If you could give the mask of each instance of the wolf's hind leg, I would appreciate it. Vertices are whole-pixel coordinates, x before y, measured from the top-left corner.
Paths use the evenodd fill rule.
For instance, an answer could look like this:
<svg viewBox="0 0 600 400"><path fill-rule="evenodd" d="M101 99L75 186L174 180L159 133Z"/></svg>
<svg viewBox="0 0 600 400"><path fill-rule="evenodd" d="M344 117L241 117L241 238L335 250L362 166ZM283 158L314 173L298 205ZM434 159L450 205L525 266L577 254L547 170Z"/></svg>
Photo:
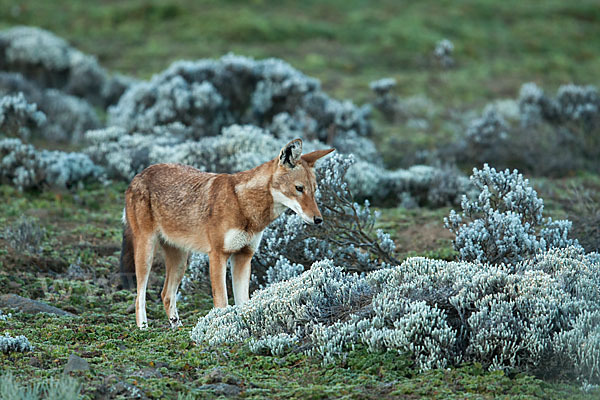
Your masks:
<svg viewBox="0 0 600 400"><path fill-rule="evenodd" d="M161 296L166 313L172 328L178 328L181 324L176 305L176 299L177 291L186 270L189 253L178 248L162 242L165 257L166 273L166 277Z"/></svg>
<svg viewBox="0 0 600 400"><path fill-rule="evenodd" d="M146 293L148 280L152 264L156 239L154 235L140 235L134 240L135 256L135 265L137 286L136 307L136 324L141 329L146 329L148 325L146 313Z"/></svg>

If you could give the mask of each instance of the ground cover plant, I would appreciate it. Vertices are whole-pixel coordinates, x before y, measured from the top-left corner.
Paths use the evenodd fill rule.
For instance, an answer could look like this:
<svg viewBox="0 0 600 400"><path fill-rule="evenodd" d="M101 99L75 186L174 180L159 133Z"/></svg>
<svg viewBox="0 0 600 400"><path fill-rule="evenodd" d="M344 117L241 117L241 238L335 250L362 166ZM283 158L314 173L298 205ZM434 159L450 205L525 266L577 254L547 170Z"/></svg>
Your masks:
<svg viewBox="0 0 600 400"><path fill-rule="evenodd" d="M597 230L598 140L597 44L599 15L593 2L462 2L445 5L426 1L409 6L394 2L238 2L139 1L89 4L70 0L16 4L0 0L0 257L0 398L331 398L597 398L599 389L600 261ZM182 162L206 171L237 172L267 161L295 136L303 138L306 151L333 146L338 150L317 168L323 227L305 227L296 215L286 212L267 229L253 262L252 297L248 304L213 311L205 256L194 253L179 296L183 328L169 331L160 298L165 266L156 260L148 290L149 331L135 330L133 292L122 289L118 269L124 189L135 174L154 162Z"/></svg>

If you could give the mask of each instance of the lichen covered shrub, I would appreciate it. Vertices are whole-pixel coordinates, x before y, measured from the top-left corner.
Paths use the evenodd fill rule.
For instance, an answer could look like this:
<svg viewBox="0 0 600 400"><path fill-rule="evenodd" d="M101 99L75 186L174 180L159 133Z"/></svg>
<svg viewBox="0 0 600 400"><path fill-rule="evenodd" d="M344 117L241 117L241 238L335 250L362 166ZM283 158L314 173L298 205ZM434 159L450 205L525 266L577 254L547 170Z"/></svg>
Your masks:
<svg viewBox="0 0 600 400"><path fill-rule="evenodd" d="M21 216L13 223L5 228L3 232L3 236L4 238L12 248L20 252L26 251L29 252L36 253L40 252L40 245L46 233L45 229L39 225L39 221L31 217Z"/></svg>
<svg viewBox="0 0 600 400"><path fill-rule="evenodd" d="M0 398L10 400L35 400L50 399L73 400L81 399L81 385L75 378L64 376L59 379L51 378L44 378L28 384L17 381L11 373L3 373L0 377Z"/></svg>
<svg viewBox="0 0 600 400"><path fill-rule="evenodd" d="M17 352L26 352L34 350L29 341L25 336L21 335L16 337L12 337L7 331L3 336L0 334L0 352L4 353Z"/></svg>
<svg viewBox="0 0 600 400"><path fill-rule="evenodd" d="M454 44L450 40L446 39L442 39L436 43L433 53L434 57L436 61L441 67L446 69L454 66L455 62L453 56L454 48Z"/></svg>
<svg viewBox="0 0 600 400"><path fill-rule="evenodd" d="M291 336L295 342L309 334L317 323L332 323L338 315L349 312L367 297L370 289L366 281L356 274L347 274L327 259L316 263L300 276L287 281L274 283L262 290L255 292L251 300L243 307L228 307L224 309L212 309L206 317L201 319L192 332L192 339L198 342L207 342L211 344L236 343L252 337L259 339L269 336L285 334Z"/></svg>
<svg viewBox="0 0 600 400"><path fill-rule="evenodd" d="M88 156L77 152L70 153L59 151L37 150L34 146L22 143L19 139L0 139L0 182L10 184L21 190L41 188L47 185L62 188L69 188L88 180L97 181L103 176L105 170L92 162Z"/></svg>
<svg viewBox="0 0 600 400"><path fill-rule="evenodd" d="M36 104L27 102L22 92L17 93L19 94L0 97L0 134L5 134L13 136L19 136L26 139L30 136L30 129L43 125L46 120L46 115L42 112L38 110Z"/></svg>
<svg viewBox="0 0 600 400"><path fill-rule="evenodd" d="M85 131L99 128L101 123L94 109L87 101L54 89L44 89L25 79L21 74L0 72L0 96L18 96L22 93L25 101L34 105L41 112L45 114L45 119L39 121L38 117L37 129L32 131L37 136L53 142L64 142L79 143ZM19 121L18 129L28 128L27 121ZM28 139L30 135L21 135L23 139Z"/></svg>
<svg viewBox="0 0 600 400"><path fill-rule="evenodd" d="M446 227L455 234L454 247L458 251L461 260L489 263L515 263L554 247L565 247L577 243L567 237L572 224L567 220L554 221L550 218L543 218L543 201L525 178L517 171L498 171L485 164L481 170L474 168L470 179L478 193L477 197L470 199L465 195L461 203L462 211L459 215L453 209L445 220Z"/></svg>
<svg viewBox="0 0 600 400"><path fill-rule="evenodd" d="M156 127L169 128L174 124L184 127L183 132L187 137L196 139L219 134L222 128L235 123L250 124L260 127L277 128L272 134L288 138L290 132L302 127L304 138L331 142L335 136L350 134L361 136L370 135L369 108L358 108L348 101L342 102L332 99L321 91L319 81L306 76L283 61L276 59L254 60L250 58L232 55L227 55L217 60L177 61L165 71L156 75L150 81L133 84L115 106L109 109L109 124L123 127L129 132L152 133Z"/></svg>
<svg viewBox="0 0 600 400"><path fill-rule="evenodd" d="M195 140L189 140L174 128L150 135L137 133L127 134L124 128L115 126L87 132L86 139L90 145L84 151L96 164L104 166L110 178L128 181L146 167L154 163L175 162L191 165L203 171L226 173L232 173L250 169L275 157L288 140L273 136L267 131L252 125L233 125L223 128L221 135L205 137ZM356 164L352 160L344 170L344 177L355 199L359 201L370 199L377 204L387 203L397 204L404 195L414 198L417 204L439 206L455 203L468 188L468 180L456 170L449 167L414 166L407 170L390 171L359 156L365 153L358 152L358 157L350 150L344 157L349 160L349 153ZM305 152L329 147L322 142L305 140L303 146ZM336 154L348 151L348 147L336 150ZM319 170L324 171L319 165L330 166L326 161L317 165ZM323 182L320 187L328 187L331 183ZM367 151L371 157L374 151Z"/></svg>
<svg viewBox="0 0 600 400"><path fill-rule="evenodd" d="M516 168L538 175L563 175L581 169L585 169L597 172L599 168L598 159L600 155L600 96L596 87L570 84L560 86L554 96L546 94L543 89L533 83L526 83L521 87L517 101L509 100L486 106L481 117L476 117L465 124L464 133L455 145L438 151L437 158L456 160L463 164L469 164L487 162L502 168ZM499 109L502 104L511 104L511 111Z"/></svg>
<svg viewBox="0 0 600 400"><path fill-rule="evenodd" d="M84 98L92 103L103 107L117 100L132 81L121 76L111 78L99 64L94 56L87 55L72 47L64 40L47 31L35 27L19 26L0 32L0 70L5 71L19 72L43 88L55 88L78 97Z"/></svg>
<svg viewBox="0 0 600 400"><path fill-rule="evenodd" d="M426 205L436 207L455 204L460 200L461 196L469 191L470 187L468 179L452 166L438 167L423 165L415 165L406 169L389 170L364 161L359 161L349 168L346 178L352 190L360 200L369 199L377 204L387 203L395 205L399 203L405 205L409 203L422 206Z"/></svg>
<svg viewBox="0 0 600 400"><path fill-rule="evenodd" d="M578 247L550 250L524 262L508 265L498 265L413 258L408 259L400 265L382 269L363 275L348 273L328 260L315 263L310 270L288 280L275 283L255 292L247 304L212 310L200 320L190 335L194 341L212 344L237 343L247 340L251 351L280 355L292 351L301 351L322 358L325 363L334 362L356 346L363 346L370 352L393 351L412 354L417 365L421 369L442 368L462 362L479 362L487 368L538 373L547 376L554 374L570 374L591 383L600 381L600 350L597 340L600 306L596 284L600 278L600 255L594 253L586 254Z"/></svg>
<svg viewBox="0 0 600 400"><path fill-rule="evenodd" d="M194 140L189 140L181 135L167 131L150 135L136 133L131 135L125 134L124 128L114 126L104 129L86 132L86 140L91 144L84 151L96 163L105 166L109 177L129 181L139 172L151 164L166 162L182 163L193 166L203 171L231 173L249 169L276 157L286 141L278 139L261 129L251 125L233 125L223 129L222 135ZM309 151L316 148L312 142L305 142L303 147Z"/></svg>

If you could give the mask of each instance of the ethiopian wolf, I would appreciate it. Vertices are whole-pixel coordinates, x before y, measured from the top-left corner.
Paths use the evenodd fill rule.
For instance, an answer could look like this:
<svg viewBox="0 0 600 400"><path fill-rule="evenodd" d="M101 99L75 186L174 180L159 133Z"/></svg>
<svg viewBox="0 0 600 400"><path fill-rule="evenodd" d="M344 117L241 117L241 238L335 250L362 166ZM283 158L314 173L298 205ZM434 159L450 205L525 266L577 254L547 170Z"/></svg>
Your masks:
<svg viewBox="0 0 600 400"><path fill-rule="evenodd" d="M226 270L228 258L232 258L232 279L235 304L241 304L249 300L250 260L258 247L264 228L289 207L308 224L321 224L322 216L315 201L316 182L314 168L316 161L335 149L321 150L302 155L302 141L297 138L285 146L276 158L250 170L232 174L220 174L203 172L190 166L178 164L158 164L150 166L133 178L125 194L124 230L121 257L121 273L135 270L137 285L136 310L136 323L139 328L147 327L145 301L148 279L155 251L159 248L163 250L166 267L166 277L161 295L166 312L172 327L181 326L176 306L176 293L185 271L190 251L203 252L209 254L209 269L214 307L227 307Z"/></svg>

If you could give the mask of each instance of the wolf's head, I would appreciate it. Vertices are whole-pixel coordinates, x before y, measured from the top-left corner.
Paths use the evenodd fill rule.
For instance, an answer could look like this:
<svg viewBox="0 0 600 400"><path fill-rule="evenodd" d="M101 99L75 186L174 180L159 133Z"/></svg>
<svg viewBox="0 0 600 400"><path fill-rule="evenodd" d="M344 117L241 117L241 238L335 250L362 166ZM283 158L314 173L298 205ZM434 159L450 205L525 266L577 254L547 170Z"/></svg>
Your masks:
<svg viewBox="0 0 600 400"><path fill-rule="evenodd" d="M272 180L271 191L274 203L282 205L291 209L303 219L306 223L313 224L320 224L323 220L320 212L315 200L316 182L314 167L317 160L335 150L334 149L320 150L302 155L302 139L295 139L282 148L278 160L278 166Z"/></svg>

